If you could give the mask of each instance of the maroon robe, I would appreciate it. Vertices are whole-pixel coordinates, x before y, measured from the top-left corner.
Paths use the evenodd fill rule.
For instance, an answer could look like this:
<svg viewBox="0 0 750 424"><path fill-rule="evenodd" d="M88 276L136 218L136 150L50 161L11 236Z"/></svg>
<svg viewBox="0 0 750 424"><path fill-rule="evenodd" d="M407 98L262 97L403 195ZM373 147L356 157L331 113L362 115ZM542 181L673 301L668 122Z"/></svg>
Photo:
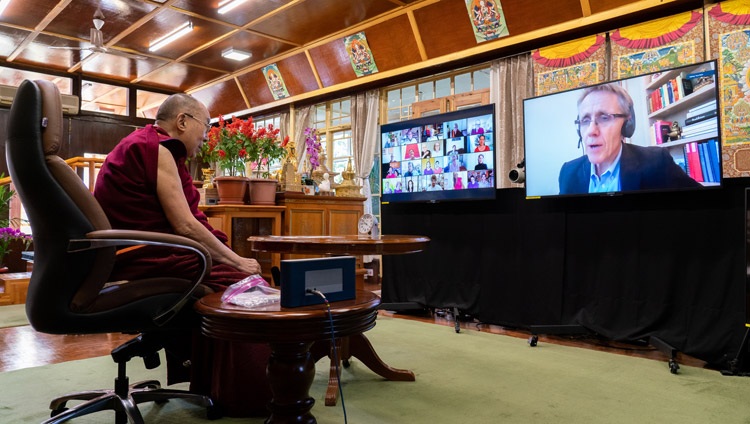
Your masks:
<svg viewBox="0 0 750 424"><path fill-rule="evenodd" d="M183 143L170 137L164 130L152 125L147 125L124 138L107 157L97 177L94 194L107 216L113 228L175 233L157 197L156 185L158 165L158 147L161 143L173 154L183 190L193 216L223 242L227 241L226 234L211 227L205 214L198 209L200 196L186 167L187 153ZM264 369L271 351L267 345L224 341L207 339L196 331L192 334L177 334L166 346L169 384L190 380L192 391L210 395L227 416L266 415L266 403L270 400L270 391ZM119 254L110 281L163 276L173 277L178 276L193 277L199 270L199 261L193 254L182 249L146 246ZM226 264L214 263L209 276L203 282L215 291L222 291L228 286L244 278L248 275ZM188 358L192 363L191 370L181 366Z"/></svg>
<svg viewBox="0 0 750 424"><path fill-rule="evenodd" d="M174 156L183 190L193 216L223 242L227 241L226 234L211 227L205 214L198 209L200 197L186 165L187 153L183 143L170 137L163 129L148 124L124 138L107 157L97 177L94 195L104 210L113 228L149 231L175 234L157 197L156 184L158 165L158 145L163 144ZM144 249L137 249L118 256L111 281L141 278L145 275L153 277L166 276L193 276L198 270L199 263L193 254L182 249L176 249L148 247ZM227 286L244 278L248 275L228 265L214 263L210 275L203 283L218 292Z"/></svg>

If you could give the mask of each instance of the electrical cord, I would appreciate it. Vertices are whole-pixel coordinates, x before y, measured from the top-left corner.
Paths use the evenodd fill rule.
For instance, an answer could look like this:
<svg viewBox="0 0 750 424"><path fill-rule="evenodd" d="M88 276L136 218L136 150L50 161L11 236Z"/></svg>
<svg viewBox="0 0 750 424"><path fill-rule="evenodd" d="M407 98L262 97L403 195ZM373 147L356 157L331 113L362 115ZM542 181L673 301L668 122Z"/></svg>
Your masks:
<svg viewBox="0 0 750 424"><path fill-rule="evenodd" d="M331 331L331 344L333 352L333 359L337 377L337 381L344 419L344 424L348 423L341 380L341 376L339 364L338 351L335 336L335 331L330 304L323 293L316 289L307 289L306 293L314 294L322 298L327 308Z"/></svg>

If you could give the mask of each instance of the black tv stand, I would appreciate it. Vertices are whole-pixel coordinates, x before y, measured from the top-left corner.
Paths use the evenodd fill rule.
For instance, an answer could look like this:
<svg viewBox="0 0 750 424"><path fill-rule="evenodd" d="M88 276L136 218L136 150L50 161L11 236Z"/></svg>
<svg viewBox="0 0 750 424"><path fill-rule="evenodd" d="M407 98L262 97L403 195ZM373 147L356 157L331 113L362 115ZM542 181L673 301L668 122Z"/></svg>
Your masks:
<svg viewBox="0 0 750 424"><path fill-rule="evenodd" d="M594 334L588 329L582 325L574 324L570 324L568 325L531 325L528 327L531 333L531 335L528 342L531 347L537 346L538 342L538 335L581 335Z"/></svg>
<svg viewBox="0 0 750 424"><path fill-rule="evenodd" d="M669 357L668 366L669 364L669 369L672 374L677 374L679 370L679 366L676 360L677 349L667 343L658 337L653 336L649 338L649 345L654 346L655 348Z"/></svg>
<svg viewBox="0 0 750 424"><path fill-rule="evenodd" d="M721 370L721 374L727 376L741 376L746 377L750 376L750 372L747 365L748 353L750 341L749 339L750 335L750 327L747 327L744 336L737 354L734 359L729 361L729 369Z"/></svg>

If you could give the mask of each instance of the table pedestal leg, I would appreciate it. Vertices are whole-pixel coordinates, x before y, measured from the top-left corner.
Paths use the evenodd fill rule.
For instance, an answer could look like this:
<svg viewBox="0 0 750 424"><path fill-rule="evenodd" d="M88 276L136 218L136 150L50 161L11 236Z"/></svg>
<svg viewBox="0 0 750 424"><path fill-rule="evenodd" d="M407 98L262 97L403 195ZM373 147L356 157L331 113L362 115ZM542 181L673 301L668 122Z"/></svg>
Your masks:
<svg viewBox="0 0 750 424"><path fill-rule="evenodd" d="M267 373L273 397L269 406L271 414L266 421L267 424L279 424L294 423L315 424L316 420L310 411L314 404L314 399L308 394L315 375L315 365L310 352L311 343L271 343L271 355L267 369Z"/></svg>
<svg viewBox="0 0 750 424"><path fill-rule="evenodd" d="M339 339L339 363L342 360L348 361L351 356L360 359L364 365L377 374L391 381L415 381L415 375L411 370L397 369L385 364L375 351L368 339L362 334L346 337ZM329 358L331 358L331 364L328 387L326 392L325 401L325 406L335 406L338 398L338 377L336 373L336 365L341 365L335 363L333 353L330 349L331 345L328 341L329 353ZM316 351L315 360L320 359L320 348L314 350ZM325 342L317 342L322 344Z"/></svg>

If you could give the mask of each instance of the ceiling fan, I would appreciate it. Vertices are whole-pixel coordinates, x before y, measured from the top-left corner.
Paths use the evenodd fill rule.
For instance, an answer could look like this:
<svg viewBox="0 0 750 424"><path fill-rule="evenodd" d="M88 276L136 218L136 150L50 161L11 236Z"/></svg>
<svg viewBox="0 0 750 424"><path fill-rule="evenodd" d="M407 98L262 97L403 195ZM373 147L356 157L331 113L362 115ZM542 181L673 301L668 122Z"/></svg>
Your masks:
<svg viewBox="0 0 750 424"><path fill-rule="evenodd" d="M94 27L90 29L90 41L91 46L87 47L70 47L64 46L60 47L56 46L50 46L50 48L57 49L77 50L86 51L91 51L97 53L104 53L121 56L133 59L146 59L146 56L137 55L114 49L110 49L104 46L102 28L105 22L104 19L105 18L100 8L97 8L96 12L94 13L93 20Z"/></svg>

